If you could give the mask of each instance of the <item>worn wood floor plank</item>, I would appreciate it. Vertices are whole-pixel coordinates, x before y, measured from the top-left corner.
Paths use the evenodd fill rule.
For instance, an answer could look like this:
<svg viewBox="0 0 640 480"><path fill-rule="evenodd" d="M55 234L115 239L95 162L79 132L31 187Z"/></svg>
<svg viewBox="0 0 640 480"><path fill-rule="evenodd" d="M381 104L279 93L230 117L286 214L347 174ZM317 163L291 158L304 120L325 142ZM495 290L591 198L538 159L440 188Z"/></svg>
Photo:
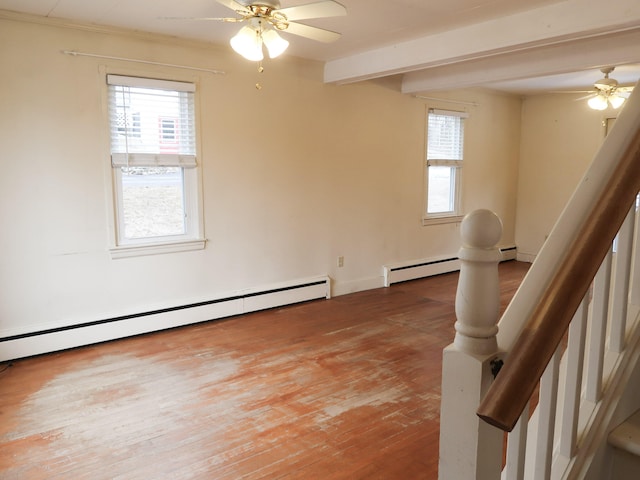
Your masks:
<svg viewBox="0 0 640 480"><path fill-rule="evenodd" d="M452 341L457 274L448 274L380 289L282 308L16 361L0 374L0 479L163 479L356 479L436 479L442 349ZM503 308L513 294L529 265L509 261L500 266Z"/></svg>

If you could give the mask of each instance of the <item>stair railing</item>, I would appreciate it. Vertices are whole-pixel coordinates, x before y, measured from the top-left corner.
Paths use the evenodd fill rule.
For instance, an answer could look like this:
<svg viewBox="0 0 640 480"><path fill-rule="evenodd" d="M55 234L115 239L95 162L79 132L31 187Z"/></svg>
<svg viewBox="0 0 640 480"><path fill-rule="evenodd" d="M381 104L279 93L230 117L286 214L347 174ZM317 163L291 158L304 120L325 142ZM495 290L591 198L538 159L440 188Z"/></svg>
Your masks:
<svg viewBox="0 0 640 480"><path fill-rule="evenodd" d="M441 418L441 439L440 478L496 478L496 465L502 462L502 445L493 453L499 437L493 430L487 435L485 426L470 423L465 431L450 432L460 415L444 404L453 398L447 366L461 362L452 356L473 357L480 363L481 379L465 383L465 388L482 398L476 414L488 424L510 432L503 476L508 479L532 478L539 479L551 478L553 459L555 471L564 472L589 450L592 433L585 434L585 425L590 424L592 432L604 429L611 409L600 408L609 391L621 388L628 372L611 368L611 363L631 361L640 349L640 328L627 329L627 302L640 297L640 268L631 269L634 254L632 248L637 239L635 199L640 189L640 94L636 88L564 211L499 323L495 350L474 351L462 344L449 346L443 359L443 406ZM529 402L538 385L539 391L535 422L529 422ZM495 380L486 372L503 360L504 366ZM463 261L458 296L468 297L472 286L462 286ZM456 339L469 330L458 318ZM470 455L481 454L492 458L468 460ZM616 234L618 238L615 255L611 247ZM637 312L635 308L630 316L636 325ZM606 361L612 353L617 354L607 367ZM527 434L531 424L537 431ZM610 340L605 348L606 331ZM602 389L606 377L608 390ZM565 382L560 384L561 369Z"/></svg>
<svg viewBox="0 0 640 480"><path fill-rule="evenodd" d="M632 216L630 210L640 189L640 126L629 139L615 167L600 189L599 194L595 196L588 215L579 215L585 219L566 244L553 275L547 283L512 347L505 367L488 392L478 410L478 415L489 423L507 431L512 430L558 347L578 307L583 300L615 237L627 216ZM560 218L559 223L572 212L569 206ZM597 179L588 175L584 182L595 183ZM615 127L608 139L614 140ZM502 322L509 319L505 312ZM616 157L606 156L611 161ZM624 332L618 332L619 338ZM621 343L622 338L615 340Z"/></svg>
<svg viewBox="0 0 640 480"><path fill-rule="evenodd" d="M505 467L502 478L509 480L514 479L584 478L597 449L606 444L606 439L616 408L633 369L640 355L640 308L627 300L637 296L640 285L637 280L638 271L632 272L630 266L636 264L632 247L639 241L638 212L634 206L630 210L617 236L615 251L610 247L592 283L573 316L567 332L545 369L539 384L539 391L531 397L538 407L529 418L530 409L526 407L508 437Z"/></svg>

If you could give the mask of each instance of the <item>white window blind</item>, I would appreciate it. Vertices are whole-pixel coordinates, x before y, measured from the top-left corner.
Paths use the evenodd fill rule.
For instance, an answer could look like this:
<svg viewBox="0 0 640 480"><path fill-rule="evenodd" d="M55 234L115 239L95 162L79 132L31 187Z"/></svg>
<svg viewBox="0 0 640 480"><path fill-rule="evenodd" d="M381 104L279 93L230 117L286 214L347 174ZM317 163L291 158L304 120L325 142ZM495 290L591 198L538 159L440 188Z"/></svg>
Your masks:
<svg viewBox="0 0 640 480"><path fill-rule="evenodd" d="M428 165L439 166L456 166L463 158L464 120L468 115L463 112L459 112L430 109L428 117L428 130L427 155Z"/></svg>
<svg viewBox="0 0 640 480"><path fill-rule="evenodd" d="M108 88L112 163L114 167L133 166L165 166L196 167L194 96L195 85L190 83L111 75L107 75Z"/></svg>

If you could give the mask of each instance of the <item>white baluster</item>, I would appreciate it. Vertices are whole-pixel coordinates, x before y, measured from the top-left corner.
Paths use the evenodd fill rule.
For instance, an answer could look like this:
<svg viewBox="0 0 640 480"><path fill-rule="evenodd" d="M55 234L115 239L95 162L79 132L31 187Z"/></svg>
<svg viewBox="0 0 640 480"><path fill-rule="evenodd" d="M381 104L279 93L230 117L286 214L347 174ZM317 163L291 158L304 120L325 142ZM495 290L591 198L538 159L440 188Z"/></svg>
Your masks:
<svg viewBox="0 0 640 480"><path fill-rule="evenodd" d="M637 249L640 244L640 210L636 209L635 214L635 224L633 248L634 251L633 256L634 258L631 276L629 300L632 305L640 305L640 260ZM636 199L636 205L638 202L638 196Z"/></svg>
<svg viewBox="0 0 640 480"><path fill-rule="evenodd" d="M610 287L611 281L612 259L612 252L611 247L605 258L594 279L593 286L593 298L591 306L591 318L587 367L585 398L589 401L594 403L599 401L602 395L602 384L607 321L608 317Z"/></svg>
<svg viewBox="0 0 640 480"><path fill-rule="evenodd" d="M490 480L499 478L502 464L503 432L481 420L475 413L482 398L493 380L492 367L498 356L496 337L500 302L498 275L498 264L502 256L496 246L501 237L502 225L500 220L493 212L486 210L477 210L464 217L461 226L462 245L460 252L461 267L456 298L456 334L454 342L444 350L443 361L440 436L439 478L443 480L460 479L483 479Z"/></svg>
<svg viewBox="0 0 640 480"><path fill-rule="evenodd" d="M538 434L536 440L536 457L534 461L534 474L533 478L537 480L547 480L550 478L553 455L553 447L557 401L559 368L561 353L559 347L554 354L543 375L540 382L539 402L538 409L539 413L538 420Z"/></svg>
<svg viewBox="0 0 640 480"><path fill-rule="evenodd" d="M625 219L618 235L618 246L616 255L612 304L611 326L609 342L609 349L614 352L619 353L624 349L626 330L626 320L629 297L629 292L632 246L633 242L633 231L635 215L635 205L629 212Z"/></svg>
<svg viewBox="0 0 640 480"><path fill-rule="evenodd" d="M577 433L582 384L585 346L586 326L588 315L589 294L588 292L575 314L570 325L567 351L566 372L566 382L565 386L559 449L560 454L570 460L574 454L577 441Z"/></svg>
<svg viewBox="0 0 640 480"><path fill-rule="evenodd" d="M525 408L514 428L508 435L507 452L505 468L503 474L503 480L522 480L524 477L528 426L529 420L529 402Z"/></svg>

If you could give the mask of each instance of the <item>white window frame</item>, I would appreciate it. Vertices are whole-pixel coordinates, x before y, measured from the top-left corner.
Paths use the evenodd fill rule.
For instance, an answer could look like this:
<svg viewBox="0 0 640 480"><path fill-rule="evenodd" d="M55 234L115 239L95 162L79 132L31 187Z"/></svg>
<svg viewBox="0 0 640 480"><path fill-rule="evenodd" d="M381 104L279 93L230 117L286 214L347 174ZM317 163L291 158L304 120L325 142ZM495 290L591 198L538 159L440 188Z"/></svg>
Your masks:
<svg viewBox="0 0 640 480"><path fill-rule="evenodd" d="M200 167L194 147L194 151L185 153L140 152L118 151L114 152L112 147L111 157L112 187L114 208L113 213L114 231L113 244L110 250L112 258L119 258L203 249L206 243L203 236L202 197L200 185ZM183 182L182 186L185 217L185 234L135 238L126 238L124 234L123 167L131 167L168 166L181 168ZM185 92L195 95L195 83L108 74L107 83L109 91L114 86L137 87ZM198 138L196 114L194 110L193 115L193 134ZM108 124L110 130L114 128L109 117ZM110 116L111 107L107 109Z"/></svg>
<svg viewBox="0 0 640 480"><path fill-rule="evenodd" d="M466 112L428 108L426 118L426 134L424 164L424 202L422 223L425 225L460 222L464 216L462 209L462 173L464 162L464 128L463 126L462 150L462 158L458 159L450 159L430 158L428 146L429 132L429 115L432 114L457 117L464 120L470 115ZM429 166L438 167L449 167L454 169L452 198L454 209L449 211L429 213Z"/></svg>

